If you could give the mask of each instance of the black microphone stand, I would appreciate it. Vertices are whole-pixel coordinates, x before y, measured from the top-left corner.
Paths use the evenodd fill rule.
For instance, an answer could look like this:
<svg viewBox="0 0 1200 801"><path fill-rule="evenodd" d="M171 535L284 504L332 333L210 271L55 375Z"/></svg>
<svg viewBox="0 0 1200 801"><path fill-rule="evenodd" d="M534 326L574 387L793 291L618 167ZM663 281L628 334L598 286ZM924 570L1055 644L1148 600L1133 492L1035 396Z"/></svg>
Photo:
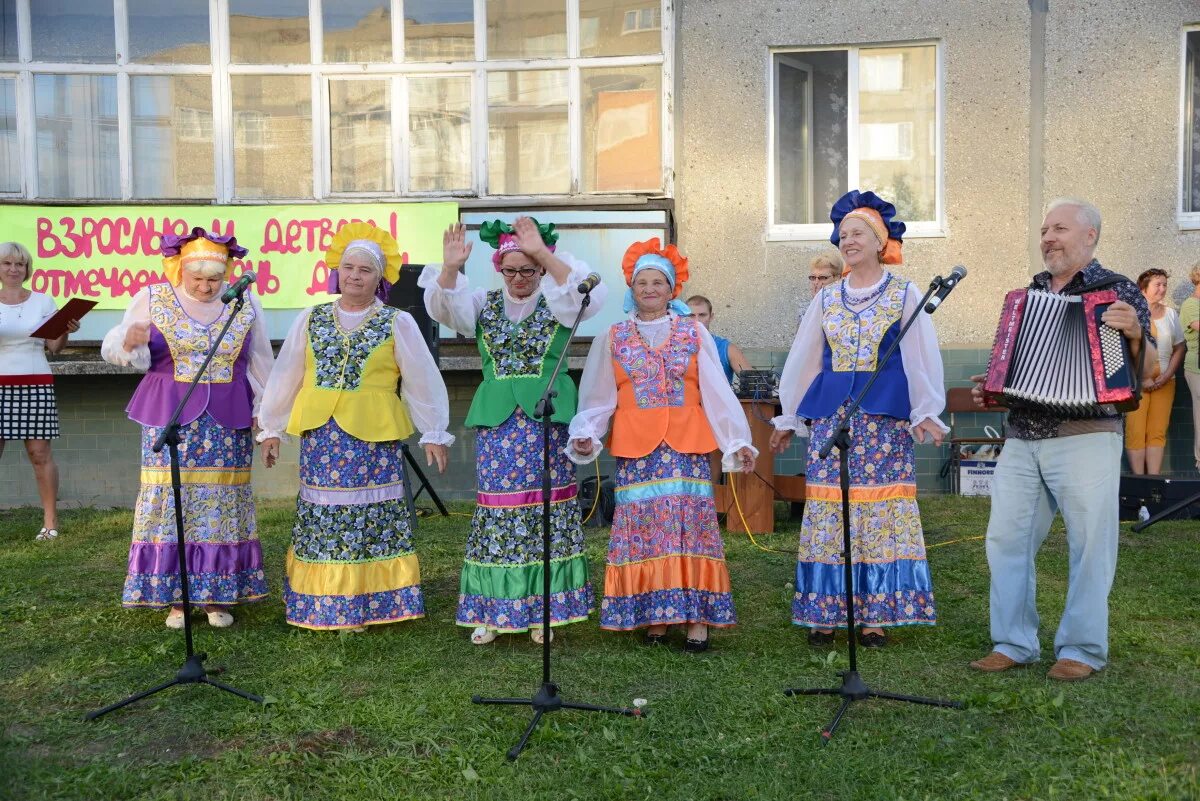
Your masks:
<svg viewBox="0 0 1200 801"><path fill-rule="evenodd" d="M850 523L850 485L849 450L851 443L849 422L901 341L934 292L942 288L944 279L938 276L932 282L913 315L905 322L896 338L879 361L867 383L839 419L835 432L819 449L819 457L825 459L834 447L838 448L842 507L843 553L849 660L849 670L837 672L841 679L841 686L832 688L786 688L784 695L836 695L843 699L831 722L821 731L822 743L828 743L852 702L876 698L933 706L962 709L964 705L960 702L897 694L873 689L867 685L858 672L856 654L854 585Z"/></svg>
<svg viewBox="0 0 1200 801"><path fill-rule="evenodd" d="M566 701L561 698L558 685L551 680L551 628L550 624L551 592L551 534L550 511L551 484L549 431L554 410L554 399L557 395L554 385L568 352L570 343L591 300L590 289L583 296L580 309L542 397L536 406L535 413L543 428L542 524L543 532L543 553L542 678L540 686L531 698L489 698L473 695L472 702L478 704L507 705L531 705L534 714L517 744L506 753L507 759L512 761L518 758L544 714L566 709L611 713L639 717L644 714L641 709L601 706Z"/></svg>
<svg viewBox="0 0 1200 801"><path fill-rule="evenodd" d="M151 449L156 453L161 452L165 444L169 452L177 538L178 570L183 611L186 652L185 662L172 679L107 706L87 713L84 719L92 720L173 686L193 683L209 685L257 703L264 703L262 698L210 678L210 675L223 672L225 668L206 669L204 663L208 654L194 652L191 622L191 611L181 493L181 479L179 453L180 433L179 418L234 319L244 306L244 294L237 294L235 306L208 352L190 386L176 407L168 424L163 429Z"/></svg>

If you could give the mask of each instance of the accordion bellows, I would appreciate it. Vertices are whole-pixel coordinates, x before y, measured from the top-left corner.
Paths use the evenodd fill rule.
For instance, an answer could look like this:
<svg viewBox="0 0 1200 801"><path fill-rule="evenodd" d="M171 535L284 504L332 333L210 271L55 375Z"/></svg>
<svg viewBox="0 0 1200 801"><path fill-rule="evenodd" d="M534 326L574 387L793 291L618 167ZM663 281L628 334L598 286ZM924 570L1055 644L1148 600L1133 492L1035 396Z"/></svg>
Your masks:
<svg viewBox="0 0 1200 801"><path fill-rule="evenodd" d="M1114 291L1104 290L1073 296L1038 290L1019 289L1007 293L984 384L984 394L1010 407L1035 408L1078 417L1115 414L1137 408L1140 396L1136 374L1127 342L1121 333L1099 321L1105 309L1118 299Z"/></svg>

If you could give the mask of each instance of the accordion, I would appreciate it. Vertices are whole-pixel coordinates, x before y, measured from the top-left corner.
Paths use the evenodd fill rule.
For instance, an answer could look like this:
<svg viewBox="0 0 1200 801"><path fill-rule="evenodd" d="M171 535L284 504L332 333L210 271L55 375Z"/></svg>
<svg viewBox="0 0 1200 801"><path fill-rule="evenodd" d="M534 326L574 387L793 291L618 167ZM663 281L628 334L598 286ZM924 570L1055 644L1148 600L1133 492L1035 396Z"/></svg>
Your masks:
<svg viewBox="0 0 1200 801"><path fill-rule="evenodd" d="M1071 296L1039 290L1020 289L1007 293L983 388L985 396L1013 408L1034 408L1075 416L1110 415L1135 409L1140 399L1137 370L1131 359L1128 343L1119 331L1103 324L1099 317L1118 297L1112 289Z"/></svg>

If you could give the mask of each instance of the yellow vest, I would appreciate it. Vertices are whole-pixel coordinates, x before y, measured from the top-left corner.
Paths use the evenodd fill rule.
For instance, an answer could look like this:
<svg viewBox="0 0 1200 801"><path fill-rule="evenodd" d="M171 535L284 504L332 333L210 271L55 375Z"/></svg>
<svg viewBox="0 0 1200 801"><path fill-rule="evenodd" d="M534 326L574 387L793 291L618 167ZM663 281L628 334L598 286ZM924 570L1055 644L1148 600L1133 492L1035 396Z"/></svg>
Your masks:
<svg viewBox="0 0 1200 801"><path fill-rule="evenodd" d="M397 388L401 375L394 356L393 320L398 309L382 306L353 331L345 331L337 324L333 303L314 307L308 322L304 380L293 407L287 428L288 433L297 436L322 426L333 418L342 429L357 439L370 442L401 440L410 436L414 430L409 414L397 393Z"/></svg>

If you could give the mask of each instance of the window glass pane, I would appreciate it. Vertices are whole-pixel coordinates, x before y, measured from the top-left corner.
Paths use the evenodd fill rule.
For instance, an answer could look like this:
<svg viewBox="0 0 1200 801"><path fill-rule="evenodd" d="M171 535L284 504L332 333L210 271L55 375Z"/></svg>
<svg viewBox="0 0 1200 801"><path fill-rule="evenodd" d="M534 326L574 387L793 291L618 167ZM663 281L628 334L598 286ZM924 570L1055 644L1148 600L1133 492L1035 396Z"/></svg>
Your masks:
<svg viewBox="0 0 1200 801"><path fill-rule="evenodd" d="M233 105L235 181L234 192L238 197L309 198L313 196L312 176L311 97L309 76L277 76L235 75L231 77Z"/></svg>
<svg viewBox="0 0 1200 801"><path fill-rule="evenodd" d="M567 72L563 70L493 72L488 75L489 174L487 191L491 194L564 194L570 190L569 150L567 112Z"/></svg>
<svg viewBox="0 0 1200 801"><path fill-rule="evenodd" d="M116 84L116 76L56 75L36 75L35 79L36 153L40 196L57 198L114 198L120 194Z"/></svg>
<svg viewBox="0 0 1200 801"><path fill-rule="evenodd" d="M322 4L324 61L328 63L367 62L386 62L392 59L390 5L389 0L327 0Z"/></svg>
<svg viewBox="0 0 1200 801"><path fill-rule="evenodd" d="M473 0L404 0L405 56L406 61L467 61L474 60Z"/></svg>
<svg viewBox="0 0 1200 801"><path fill-rule="evenodd" d="M580 14L580 54L585 57L626 55L655 54L661 52L661 0L579 0Z"/></svg>
<svg viewBox="0 0 1200 801"><path fill-rule="evenodd" d="M472 185L471 113L471 80L468 76L411 77L408 82L410 147L409 156L409 187L411 191L445 191L470 189Z"/></svg>
<svg viewBox="0 0 1200 801"><path fill-rule="evenodd" d="M652 67L624 67L581 70L581 92L583 104L583 191L658 190L662 188L661 131L661 68Z"/></svg>
<svg viewBox="0 0 1200 801"><path fill-rule="evenodd" d="M846 51L778 53L774 57L774 78L775 204L772 221L777 224L810 224L827 222L829 210L837 199L848 190L847 108L848 104L848 55Z"/></svg>
<svg viewBox="0 0 1200 801"><path fill-rule="evenodd" d="M22 170L17 137L16 120L15 80L10 78L0 79L0 192L17 192L21 190L21 178Z"/></svg>
<svg viewBox="0 0 1200 801"><path fill-rule="evenodd" d="M332 157L332 191L337 192L391 191L393 187L390 122L390 82L386 80L331 80L329 84L331 153Z"/></svg>
<svg viewBox="0 0 1200 801"><path fill-rule="evenodd" d="M127 0L130 60L145 63L166 63L209 64L211 60L210 50L208 0Z"/></svg>
<svg viewBox="0 0 1200 801"><path fill-rule="evenodd" d="M1188 183L1183 192L1183 211L1188 212L1200 211L1200 31L1187 32L1187 43L1184 98L1187 122L1184 129L1186 140L1184 151L1184 171L1185 179Z"/></svg>
<svg viewBox="0 0 1200 801"><path fill-rule="evenodd" d="M565 0L487 0L487 58L491 60L566 57L566 25Z"/></svg>
<svg viewBox="0 0 1200 801"><path fill-rule="evenodd" d="M17 25L16 16L16 0L0 0L0 62L16 62L18 58Z"/></svg>
<svg viewBox="0 0 1200 801"><path fill-rule="evenodd" d="M308 10L308 0L229 0L230 53L232 62L252 64L307 64L311 63Z"/></svg>
<svg viewBox="0 0 1200 801"><path fill-rule="evenodd" d="M33 59L43 61L68 62L116 63L113 0L30 0L30 11Z"/></svg>
<svg viewBox="0 0 1200 801"><path fill-rule="evenodd" d="M214 170L211 80L208 76L135 76L131 77L131 101L134 195L140 198L210 198L214 196Z"/></svg>
<svg viewBox="0 0 1200 801"><path fill-rule="evenodd" d="M936 216L936 49L932 46L865 49L859 53L859 146L860 188L873 191L896 204L898 217L906 221L933 220Z"/></svg>

